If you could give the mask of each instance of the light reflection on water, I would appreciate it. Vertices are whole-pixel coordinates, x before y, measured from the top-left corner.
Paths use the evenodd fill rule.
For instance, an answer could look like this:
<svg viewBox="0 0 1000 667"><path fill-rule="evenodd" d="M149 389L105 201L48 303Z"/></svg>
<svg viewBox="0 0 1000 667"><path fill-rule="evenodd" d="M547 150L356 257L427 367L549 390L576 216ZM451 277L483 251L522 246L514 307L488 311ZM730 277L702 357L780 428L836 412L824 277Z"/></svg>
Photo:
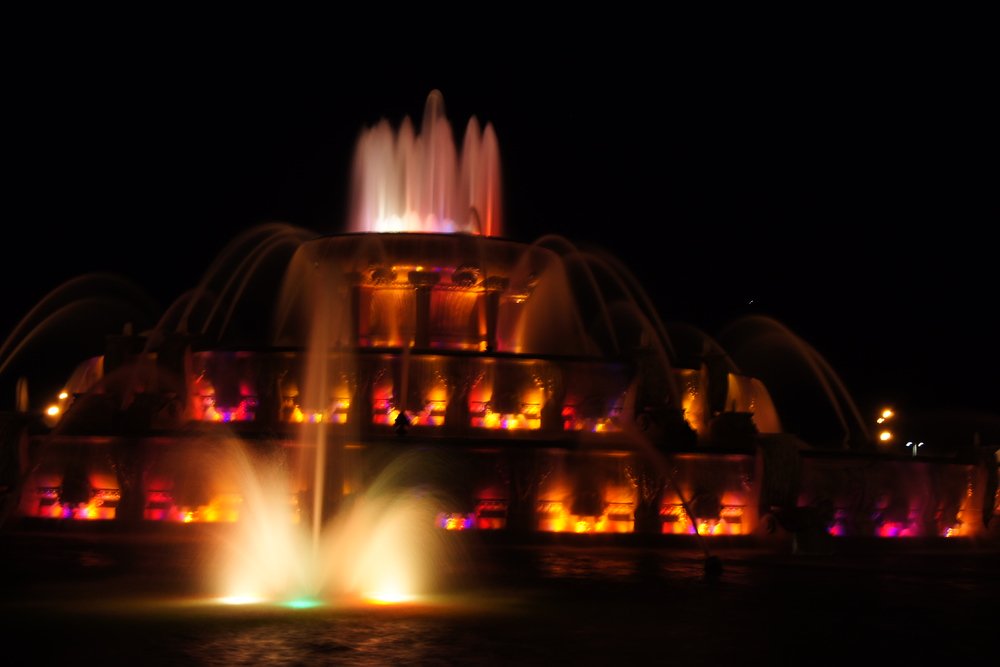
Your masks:
<svg viewBox="0 0 1000 667"><path fill-rule="evenodd" d="M592 581L630 582L653 578L698 579L704 575L704 556L698 553L678 552L667 558L654 552L630 552L610 549L586 551L563 549L538 552L538 566L542 577L556 579L576 579Z"/></svg>

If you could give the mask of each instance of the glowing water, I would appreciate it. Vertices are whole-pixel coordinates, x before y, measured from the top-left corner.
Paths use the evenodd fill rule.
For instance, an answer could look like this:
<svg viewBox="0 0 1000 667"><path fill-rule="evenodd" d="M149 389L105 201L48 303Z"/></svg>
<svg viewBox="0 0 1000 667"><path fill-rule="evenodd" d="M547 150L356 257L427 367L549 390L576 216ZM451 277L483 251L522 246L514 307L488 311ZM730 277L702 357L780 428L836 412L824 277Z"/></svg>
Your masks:
<svg viewBox="0 0 1000 667"><path fill-rule="evenodd" d="M279 460L256 462L244 457L239 485L243 503L234 530L217 560L211 564L220 600L231 603L278 602L298 607L330 602L390 604L411 601L432 592L435 568L445 568L449 555L433 522L440 505L435 498L392 483L395 473L420 463L405 456L389 467L369 489L343 506L333 517L323 520L317 533L291 501L288 472Z"/></svg>
<svg viewBox="0 0 1000 667"><path fill-rule="evenodd" d="M345 481L345 451L353 443L357 425L333 430L322 418L302 424L295 447L283 448L284 460L245 463L238 490L244 500L236 533L217 574L223 599L243 601L279 601L299 605L330 601L365 601L383 604L404 602L429 592L431 569L445 558L438 545L434 519L440 508L433 498L396 481L398 472L418 470L422 463L408 455L401 456L360 491ZM332 400L354 401L355 355L337 346L349 321L349 311L338 297L336 266L324 266L304 292L309 312L303 383L299 397L303 410L312 415L324 415Z"/></svg>
<svg viewBox="0 0 1000 667"><path fill-rule="evenodd" d="M444 102L440 92L434 90L427 98L420 133L415 133L410 118L405 119L396 133L386 119L361 134L356 147L350 232L461 232L493 236L501 235L500 172L498 143L491 123L481 130L475 116L467 124L462 150L457 152L451 125L444 114Z"/></svg>

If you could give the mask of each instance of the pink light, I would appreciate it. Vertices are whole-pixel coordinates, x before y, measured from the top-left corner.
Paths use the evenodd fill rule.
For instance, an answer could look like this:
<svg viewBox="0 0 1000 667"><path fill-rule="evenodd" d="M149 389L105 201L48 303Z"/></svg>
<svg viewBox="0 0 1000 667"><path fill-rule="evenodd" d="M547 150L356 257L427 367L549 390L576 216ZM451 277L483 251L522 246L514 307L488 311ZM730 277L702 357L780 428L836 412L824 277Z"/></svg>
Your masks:
<svg viewBox="0 0 1000 667"><path fill-rule="evenodd" d="M350 216L351 230L361 232L404 232L465 233L497 236L501 235L500 194L501 175L498 144L492 124L487 124L482 130L474 117L469 120L461 147L456 145L453 129L445 114L443 95L433 90L426 100L421 127L415 132L411 119L407 118L398 132L385 120L361 133L355 149L353 178L354 206Z"/></svg>
<svg viewBox="0 0 1000 667"><path fill-rule="evenodd" d="M877 533L879 537L893 538L900 537L903 531L903 527L902 524L895 522L886 522L877 528Z"/></svg>

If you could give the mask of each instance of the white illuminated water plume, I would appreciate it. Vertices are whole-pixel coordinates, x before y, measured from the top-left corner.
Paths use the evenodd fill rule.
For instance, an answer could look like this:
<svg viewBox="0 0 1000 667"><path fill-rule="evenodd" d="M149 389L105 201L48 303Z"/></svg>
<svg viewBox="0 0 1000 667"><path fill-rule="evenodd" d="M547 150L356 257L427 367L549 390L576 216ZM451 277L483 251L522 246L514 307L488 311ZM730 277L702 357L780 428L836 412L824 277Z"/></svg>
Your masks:
<svg viewBox="0 0 1000 667"><path fill-rule="evenodd" d="M362 132L356 146L353 170L352 211L350 217L350 232L390 232L467 233L489 236L501 236L501 175L498 142L491 123L481 129L475 116L468 121L461 150L457 150L451 124L445 116L443 97L439 91L432 91L426 102L420 132L416 133L410 119L406 117L396 132L386 119Z"/></svg>
<svg viewBox="0 0 1000 667"><path fill-rule="evenodd" d="M238 521L213 562L216 590L221 601L233 604L268 602L304 606L304 602L393 604L415 600L431 592L435 582L434 572L449 558L433 521L440 503L431 495L391 484L394 473L419 464L410 456L404 456L383 472L369 490L353 499L322 527L317 537L308 521L297 521L287 472L275 462L256 461L241 455L239 487L243 500Z"/></svg>

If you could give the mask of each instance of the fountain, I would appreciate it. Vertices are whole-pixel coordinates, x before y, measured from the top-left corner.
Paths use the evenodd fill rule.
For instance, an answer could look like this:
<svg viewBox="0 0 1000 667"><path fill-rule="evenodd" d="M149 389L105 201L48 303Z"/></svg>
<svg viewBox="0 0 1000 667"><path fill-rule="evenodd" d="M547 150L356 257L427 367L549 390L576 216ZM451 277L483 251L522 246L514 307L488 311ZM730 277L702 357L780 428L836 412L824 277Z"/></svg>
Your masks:
<svg viewBox="0 0 1000 667"><path fill-rule="evenodd" d="M972 451L937 457L900 456L877 450L847 392L821 356L777 322L759 320L737 326L717 341L688 324L664 325L641 286L619 262L577 249L570 240L549 234L527 244L502 237L499 152L493 127L470 120L458 151L439 92L428 97L420 132L407 120L396 130L385 121L362 133L356 148L349 232L321 237L290 225L261 225L233 240L193 290L185 294L148 330L111 335L77 369L39 420L24 406L4 420L5 515L8 520L109 521L126 526L216 524L225 527L226 556L212 565L230 599L360 597L392 602L427 589L450 548L445 536L471 534L517 540L576 536L582 540L649 538L758 540L783 532L846 536L979 536L996 523L996 461ZM797 423L771 388L781 384L770 372L799 365L806 370L794 386L813 381L841 432L831 441L782 428Z"/></svg>

